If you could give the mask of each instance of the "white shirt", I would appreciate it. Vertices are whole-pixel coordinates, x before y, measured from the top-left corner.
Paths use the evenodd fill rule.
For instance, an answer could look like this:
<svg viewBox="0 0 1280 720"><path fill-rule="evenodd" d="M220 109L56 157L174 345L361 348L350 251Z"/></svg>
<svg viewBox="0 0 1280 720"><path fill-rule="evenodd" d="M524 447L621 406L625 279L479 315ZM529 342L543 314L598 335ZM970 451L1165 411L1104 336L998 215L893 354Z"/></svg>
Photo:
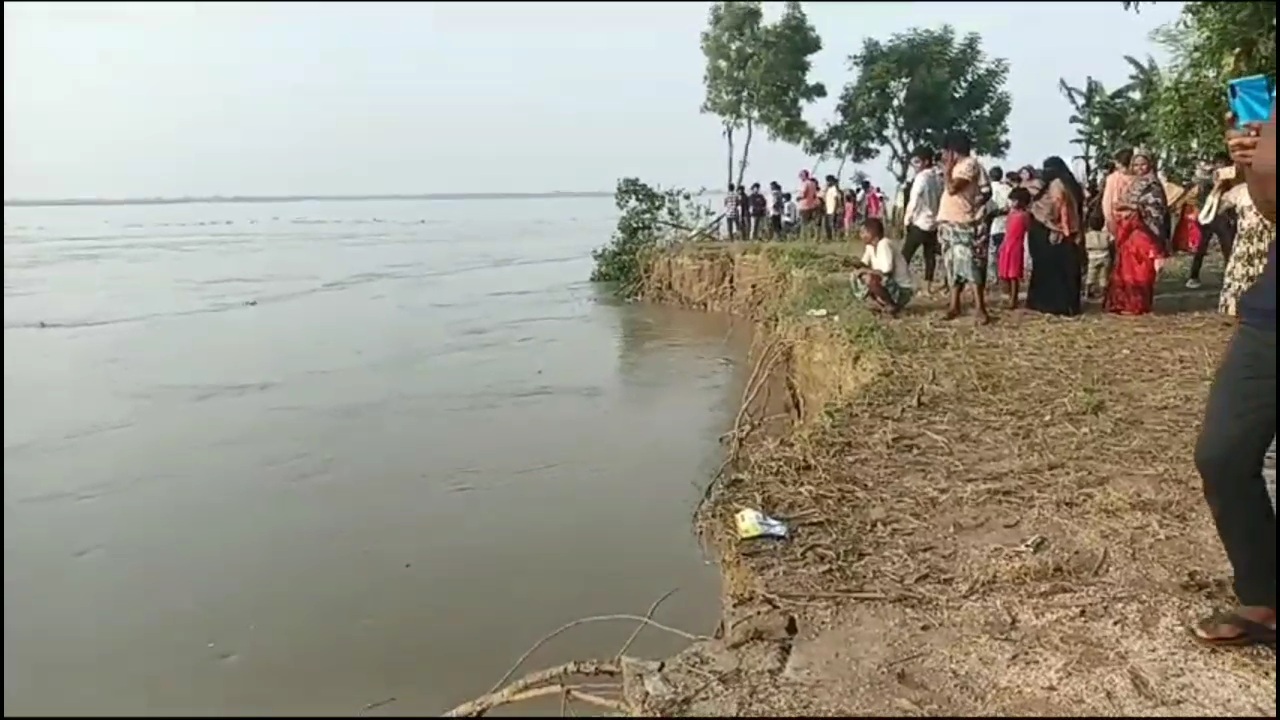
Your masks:
<svg viewBox="0 0 1280 720"><path fill-rule="evenodd" d="M825 210L828 215L836 214L840 210L842 194L839 187L833 185L826 188L824 197L825 201Z"/></svg>
<svg viewBox="0 0 1280 720"><path fill-rule="evenodd" d="M1012 188L1003 181L991 183L991 198L988 204L989 211L1000 213L992 217L990 231L991 235L1004 235L1006 228L1007 214L1009 210L1009 196Z"/></svg>
<svg viewBox="0 0 1280 720"><path fill-rule="evenodd" d="M873 245L869 245L863 250L862 263L885 276L893 278L897 285L904 288L913 288L913 282L908 266L902 253L892 241L886 238L882 238Z"/></svg>
<svg viewBox="0 0 1280 720"><path fill-rule="evenodd" d="M937 167L933 166L920 171L912 183L905 214L908 223L929 233L936 227L936 217L943 190L942 177Z"/></svg>
<svg viewBox="0 0 1280 720"><path fill-rule="evenodd" d="M787 224L796 224L799 219L799 213L797 205L794 201L788 201L784 203L783 214L783 221Z"/></svg>

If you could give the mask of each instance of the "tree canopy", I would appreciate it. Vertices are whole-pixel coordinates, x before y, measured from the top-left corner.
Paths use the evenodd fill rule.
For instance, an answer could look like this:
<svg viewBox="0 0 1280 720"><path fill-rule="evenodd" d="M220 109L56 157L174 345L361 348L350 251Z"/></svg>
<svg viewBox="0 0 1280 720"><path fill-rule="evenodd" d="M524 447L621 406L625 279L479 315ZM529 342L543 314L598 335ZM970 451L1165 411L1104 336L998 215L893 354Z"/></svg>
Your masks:
<svg viewBox="0 0 1280 720"><path fill-rule="evenodd" d="M845 153L857 162L871 159L887 151L887 167L900 183L905 181L913 148L924 143L936 147L946 133L955 129L969 133L977 154L1002 158L1009 146L1007 136L1011 97L1005 89L1009 66L1004 59L988 57L982 48L981 36L973 32L959 37L953 27L945 26L935 29L912 29L883 41L867 38L860 52L849 59L850 68L857 76L843 88L837 107L838 122L821 134L814 148Z"/></svg>
<svg viewBox="0 0 1280 720"><path fill-rule="evenodd" d="M1149 72L1149 91L1129 106L1129 123L1142 125L1165 168L1175 175L1189 176L1198 161L1222 151L1222 119L1228 110L1226 91L1228 79L1255 74L1266 74L1274 81L1276 74L1276 6L1274 2L1185 2L1177 20L1153 33L1155 40L1169 53L1171 60L1165 67ZM1138 13L1149 2L1123 2L1125 8Z"/></svg>
<svg viewBox="0 0 1280 720"><path fill-rule="evenodd" d="M701 47L707 62L704 77L705 97L701 110L720 117L728 148L728 182L734 182L735 139L738 132L744 133L736 174L739 185L745 175L752 140L757 129L763 129L769 138L800 144L810 139L812 131L802 114L806 104L827 95L823 84L809 81L812 56L821 50L823 43L798 2L786 2L780 18L771 23L765 22L762 4L758 2L726 1L714 3L709 11L708 24L701 37Z"/></svg>
<svg viewBox="0 0 1280 720"><path fill-rule="evenodd" d="M1059 80L1059 89L1071 104L1073 111L1068 121L1076 130L1076 136L1070 141L1081 149L1077 158L1084 160L1088 176L1098 169L1106 168L1115 152L1123 148L1150 144L1155 134L1156 108L1163 92L1163 72L1153 58L1139 60L1131 56L1123 56L1131 70L1128 82L1110 91L1098 80L1089 76L1081 86L1073 86L1064 79Z"/></svg>

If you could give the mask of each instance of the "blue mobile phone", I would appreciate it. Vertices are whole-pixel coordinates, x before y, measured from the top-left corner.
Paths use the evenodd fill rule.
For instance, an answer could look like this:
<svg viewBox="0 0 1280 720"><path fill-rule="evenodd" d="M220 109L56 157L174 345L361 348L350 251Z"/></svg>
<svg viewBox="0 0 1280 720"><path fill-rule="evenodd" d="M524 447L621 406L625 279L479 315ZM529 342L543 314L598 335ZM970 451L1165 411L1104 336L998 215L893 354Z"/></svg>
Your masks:
<svg viewBox="0 0 1280 720"><path fill-rule="evenodd" d="M1264 122L1269 119L1271 105L1275 96L1274 86L1264 74L1233 79L1228 82L1228 94L1229 106L1237 121L1238 126L1242 127L1246 124Z"/></svg>

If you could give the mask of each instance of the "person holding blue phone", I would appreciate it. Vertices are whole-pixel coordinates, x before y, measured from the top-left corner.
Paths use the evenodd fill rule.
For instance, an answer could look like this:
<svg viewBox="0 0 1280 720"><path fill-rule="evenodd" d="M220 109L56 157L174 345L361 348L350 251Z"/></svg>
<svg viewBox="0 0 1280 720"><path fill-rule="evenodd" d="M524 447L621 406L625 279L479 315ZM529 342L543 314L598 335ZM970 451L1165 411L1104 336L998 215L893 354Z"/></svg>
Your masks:
<svg viewBox="0 0 1280 720"><path fill-rule="evenodd" d="M1238 299L1239 323L1213 380L1195 453L1196 466L1202 478L1206 499L1233 570L1235 591L1240 604L1236 609L1205 618L1189 629L1197 641L1211 646L1275 645L1276 601L1276 517L1263 473L1266 455L1276 435L1276 284L1277 262L1274 226L1276 203L1275 99L1270 100L1266 121L1235 127L1227 132L1228 148L1238 168L1244 173L1250 199L1271 227L1265 270Z"/></svg>

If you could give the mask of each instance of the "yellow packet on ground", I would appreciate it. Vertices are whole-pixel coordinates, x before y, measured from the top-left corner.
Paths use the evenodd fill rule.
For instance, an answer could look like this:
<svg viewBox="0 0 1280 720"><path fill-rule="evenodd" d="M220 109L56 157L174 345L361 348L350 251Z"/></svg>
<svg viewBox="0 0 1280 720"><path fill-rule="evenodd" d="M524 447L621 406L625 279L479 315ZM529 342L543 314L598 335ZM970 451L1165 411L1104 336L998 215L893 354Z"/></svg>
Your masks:
<svg viewBox="0 0 1280 720"><path fill-rule="evenodd" d="M788 534L788 527L781 521L770 517L757 510L751 509L745 509L736 514L735 519L737 533L740 539L751 539L765 537L785 538Z"/></svg>

